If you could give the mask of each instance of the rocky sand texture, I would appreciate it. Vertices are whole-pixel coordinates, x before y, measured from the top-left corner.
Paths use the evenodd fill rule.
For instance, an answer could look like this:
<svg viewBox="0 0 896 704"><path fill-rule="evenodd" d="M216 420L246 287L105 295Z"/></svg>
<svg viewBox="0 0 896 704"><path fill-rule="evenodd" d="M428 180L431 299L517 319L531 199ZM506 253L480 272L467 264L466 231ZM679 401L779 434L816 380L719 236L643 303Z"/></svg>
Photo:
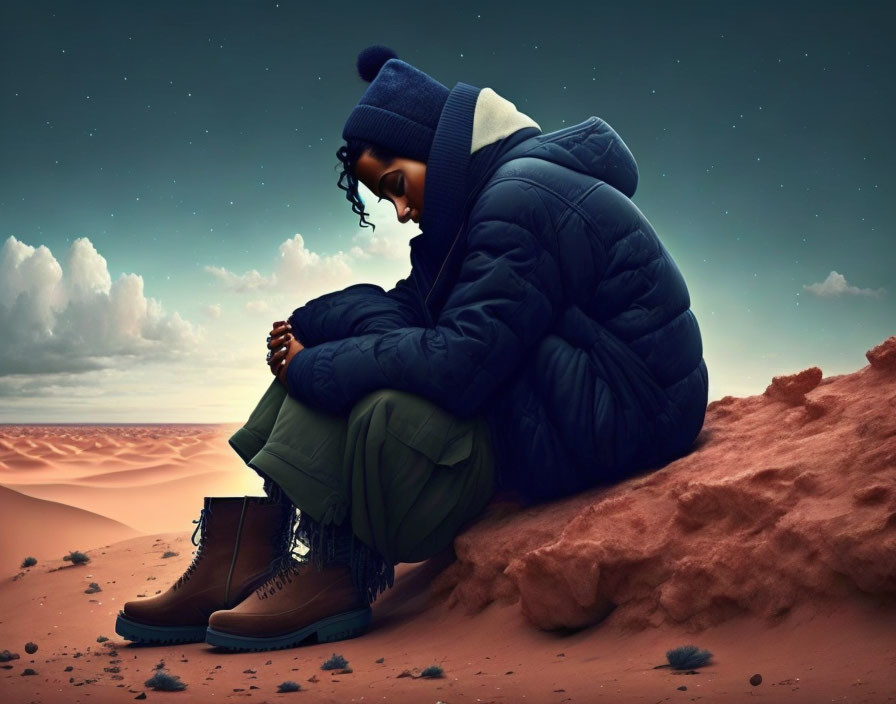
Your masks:
<svg viewBox="0 0 896 704"><path fill-rule="evenodd" d="M744 398L727 396L708 405L705 424L692 452L658 471L557 502L520 511L510 501L455 540L457 559L437 580L432 589L446 595L448 604L474 614L493 601L518 603L527 620L541 629L584 627L604 619L632 630L674 622L695 631L744 613L775 622L800 603L896 597L896 335L866 353L870 364L857 372L824 378L817 367L775 378L763 394Z"/></svg>

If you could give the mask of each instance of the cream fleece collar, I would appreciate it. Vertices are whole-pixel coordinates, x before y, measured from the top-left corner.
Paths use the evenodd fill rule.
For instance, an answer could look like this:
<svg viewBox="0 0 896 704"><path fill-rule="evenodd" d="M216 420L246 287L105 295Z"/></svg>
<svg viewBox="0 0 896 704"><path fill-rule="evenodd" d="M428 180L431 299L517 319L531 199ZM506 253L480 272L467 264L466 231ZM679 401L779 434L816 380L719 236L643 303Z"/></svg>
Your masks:
<svg viewBox="0 0 896 704"><path fill-rule="evenodd" d="M487 87L481 89L476 101L473 119L471 147L471 154L482 148L499 140L525 127L534 127L541 129L539 125L530 117L519 111L513 103L497 94L493 89Z"/></svg>

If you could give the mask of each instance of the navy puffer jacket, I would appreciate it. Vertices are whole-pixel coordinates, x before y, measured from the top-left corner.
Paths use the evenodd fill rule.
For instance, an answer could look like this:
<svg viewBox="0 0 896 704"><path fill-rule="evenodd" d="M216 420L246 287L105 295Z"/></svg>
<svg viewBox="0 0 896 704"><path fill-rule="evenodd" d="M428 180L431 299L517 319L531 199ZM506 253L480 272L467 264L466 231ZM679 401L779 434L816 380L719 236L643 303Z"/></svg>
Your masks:
<svg viewBox="0 0 896 704"><path fill-rule="evenodd" d="M703 424L709 387L701 336L683 276L647 219L632 201L638 178L636 162L618 134L599 117L545 135L530 121L471 157L470 146L483 141L477 131L496 121L474 118L478 109L517 110L492 91L457 83L446 104L427 167L420 235L411 240L411 273L388 292L373 284L358 284L307 302L289 317L297 338L308 348L295 355L288 370L289 392L304 402L332 413L347 413L355 402L374 389L393 388L421 395L462 418L483 413L491 428L500 488L512 489L534 501L561 497L668 463L689 451Z"/></svg>

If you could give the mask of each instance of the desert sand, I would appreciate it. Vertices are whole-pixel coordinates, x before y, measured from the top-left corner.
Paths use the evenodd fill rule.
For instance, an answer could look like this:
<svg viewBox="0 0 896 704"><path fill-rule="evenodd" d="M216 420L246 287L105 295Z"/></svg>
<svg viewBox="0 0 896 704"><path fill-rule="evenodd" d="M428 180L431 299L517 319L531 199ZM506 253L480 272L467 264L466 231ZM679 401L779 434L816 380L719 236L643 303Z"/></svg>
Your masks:
<svg viewBox="0 0 896 704"><path fill-rule="evenodd" d="M547 504L527 506L511 495L497 496L477 522L456 538L452 549L423 563L397 565L395 586L374 602L371 629L359 638L276 651L231 654L200 644L136 647L114 635L114 618L122 602L165 589L191 561L190 518L195 516L204 475L220 473L252 485L240 460L227 457L226 435L234 426L169 426L165 434L153 429L0 427L0 477L8 488L43 498L63 498L46 487L77 486L77 507L97 514L70 518L56 510L46 510L46 533L65 531L65 522L127 518L97 510L131 490L145 503L161 501L176 486L186 495L169 498L187 523L170 532L169 514L153 529L151 511L123 524L146 533L122 541L113 522L106 542L71 546L88 552L91 562L73 567L58 552L22 549L9 559L0 587L0 647L21 655L0 672L0 692L13 702L119 702L146 694L147 699L275 701L285 697L317 702L664 702L669 701L896 702L896 335L866 353L870 364L852 373L825 378L817 366L773 378L764 394L743 398L725 397L709 405L703 429L691 453L663 468ZM667 650L691 643L714 654L708 664L692 670L665 669ZM188 685L184 692L158 693L143 685L159 661ZM319 667L334 651L347 658L351 674ZM277 685L287 679L300 683L300 693L278 694ZM442 666L443 678L418 676L429 665ZM40 560L33 568L16 569L26 553ZM3 503L22 499L10 491L0 494ZM29 640L40 646L31 656L23 648ZM92 581L103 591L84 593Z"/></svg>
<svg viewBox="0 0 896 704"><path fill-rule="evenodd" d="M0 533L0 564L11 567L20 562L27 556L59 557L82 546L95 546L104 542L121 540L139 535L138 531L114 520L69 505L38 499L23 495L9 488L0 486L0 511L3 517L3 529Z"/></svg>

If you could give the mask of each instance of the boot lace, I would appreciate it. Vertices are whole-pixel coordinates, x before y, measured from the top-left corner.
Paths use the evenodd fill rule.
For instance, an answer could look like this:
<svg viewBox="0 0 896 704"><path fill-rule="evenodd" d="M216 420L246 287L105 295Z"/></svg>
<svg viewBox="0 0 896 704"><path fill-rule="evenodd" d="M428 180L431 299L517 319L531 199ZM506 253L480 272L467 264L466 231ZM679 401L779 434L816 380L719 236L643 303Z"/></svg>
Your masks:
<svg viewBox="0 0 896 704"><path fill-rule="evenodd" d="M289 534L284 535L283 547L277 552L278 557L272 562L273 576L255 591L259 599L266 599L290 584L304 564L312 563L319 572L327 565L336 563L349 564L352 541L349 524L323 526L305 513L301 513L299 521L295 524L295 512L289 527ZM294 554L296 548L300 543L309 548L305 555L299 557Z"/></svg>
<svg viewBox="0 0 896 704"><path fill-rule="evenodd" d="M307 556L296 556L295 551L299 542L297 535L294 530L294 512L292 520L286 521L286 526L283 534L275 536L274 543L276 557L271 561L270 568L272 574L269 579L256 589L256 595L258 599L265 599L273 595L290 583L299 572L301 566L307 562Z"/></svg>
<svg viewBox="0 0 896 704"><path fill-rule="evenodd" d="M204 548L207 543L206 536L207 517L210 512L204 507L200 512L199 518L192 521L196 526L191 537L191 543L197 547L192 561L185 571L172 587L176 589L183 585L190 578L204 554ZM195 540L198 532L200 537L198 542Z"/></svg>

